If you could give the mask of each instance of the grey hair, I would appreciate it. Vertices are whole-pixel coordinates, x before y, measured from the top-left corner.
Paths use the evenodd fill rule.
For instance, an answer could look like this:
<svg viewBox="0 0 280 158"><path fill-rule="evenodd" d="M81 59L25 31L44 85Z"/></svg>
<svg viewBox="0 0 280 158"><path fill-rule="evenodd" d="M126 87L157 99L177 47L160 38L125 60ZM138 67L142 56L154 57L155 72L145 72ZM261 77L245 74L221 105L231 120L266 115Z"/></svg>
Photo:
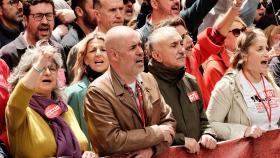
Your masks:
<svg viewBox="0 0 280 158"><path fill-rule="evenodd" d="M149 35L147 43L145 46L145 47L147 51L148 57L151 57L151 53L154 49L154 46L164 39L164 38L175 35L172 33L177 33L179 36L179 34L175 28L170 26L163 26L165 27L161 27L156 29Z"/></svg>
<svg viewBox="0 0 280 158"><path fill-rule="evenodd" d="M149 49L153 49L153 46L158 43L163 39L167 37L165 36L169 36L174 35L171 33L177 32L175 33L179 34L175 28L170 26L165 26L154 30L150 35L148 38L148 45Z"/></svg>
<svg viewBox="0 0 280 158"><path fill-rule="evenodd" d="M23 78L28 71L32 68L32 64L37 60L40 54L43 50L53 51L54 52L53 59L58 68L58 69L62 67L63 63L62 58L60 53L58 53L58 49L53 46L49 45L44 39L43 41L39 41L37 42L35 47L33 48L27 48L25 52L22 56L19 63L13 70L9 78L8 77L8 81L10 84L10 90L8 91L12 92L19 81L19 80ZM60 98L66 99L60 88L59 82L57 82L57 86L55 90L53 92L55 98L62 97Z"/></svg>

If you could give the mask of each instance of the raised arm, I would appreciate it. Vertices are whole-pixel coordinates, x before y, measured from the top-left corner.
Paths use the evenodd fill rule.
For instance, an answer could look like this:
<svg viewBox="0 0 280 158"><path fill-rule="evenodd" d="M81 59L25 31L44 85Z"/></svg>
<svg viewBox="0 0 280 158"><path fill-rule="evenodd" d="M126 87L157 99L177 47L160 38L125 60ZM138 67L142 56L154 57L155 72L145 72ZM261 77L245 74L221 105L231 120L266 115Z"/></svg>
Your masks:
<svg viewBox="0 0 280 158"><path fill-rule="evenodd" d="M214 6L217 2L219 0L196 0L192 5L191 7L186 9L182 11L181 11L180 15L184 20L186 24L187 28L189 32L194 33L195 31L203 21L204 18Z"/></svg>
<svg viewBox="0 0 280 158"><path fill-rule="evenodd" d="M226 13L224 17L219 21L214 24L214 28L216 28L219 32L221 35L226 36L230 30L231 27L235 19L239 14L240 12L240 8L242 5L243 0L234 0L231 7L229 9Z"/></svg>
<svg viewBox="0 0 280 158"><path fill-rule="evenodd" d="M48 51L46 51L46 52L39 55L38 60L34 63L33 67L29 69L29 70L17 84L12 93L8 101L6 111L6 116L7 126L10 134L11 133L18 131L17 130L22 124L26 118L26 110L29 104L29 102L32 96L35 92L35 87L40 76L40 71L42 71L46 65L49 60L52 60L52 57L53 53ZM37 52L40 53L42 52Z"/></svg>

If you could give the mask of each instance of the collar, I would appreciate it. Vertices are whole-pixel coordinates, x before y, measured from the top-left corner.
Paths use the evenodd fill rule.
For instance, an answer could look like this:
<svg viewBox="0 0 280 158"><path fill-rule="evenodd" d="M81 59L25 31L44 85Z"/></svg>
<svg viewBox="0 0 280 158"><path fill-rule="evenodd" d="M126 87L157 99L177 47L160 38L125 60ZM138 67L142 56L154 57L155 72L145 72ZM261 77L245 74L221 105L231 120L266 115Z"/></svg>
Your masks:
<svg viewBox="0 0 280 158"><path fill-rule="evenodd" d="M111 66L107 69L109 70L105 73L109 73L111 77L111 82L116 95L119 96L124 94L126 90L125 85L125 84L120 78L118 75ZM138 82L139 87L142 88L143 86L143 80L141 76L140 77L140 73L137 77L136 82Z"/></svg>
<svg viewBox="0 0 280 158"><path fill-rule="evenodd" d="M146 23L150 28L152 25L152 24L150 20L151 14L148 14L146 17Z"/></svg>
<svg viewBox="0 0 280 158"><path fill-rule="evenodd" d="M175 69L169 68L163 65L163 64L156 61L152 59L152 61L151 59L148 65L149 69L149 70L152 74L156 76L160 79L166 81L170 84L175 84L177 83L184 77L185 73L185 67L183 67L179 69Z"/></svg>
<svg viewBox="0 0 280 158"><path fill-rule="evenodd" d="M80 82L78 82L78 86L80 86L82 88L87 88L89 86L90 82L87 76L84 76Z"/></svg>
<svg viewBox="0 0 280 158"><path fill-rule="evenodd" d="M233 96L240 107L246 116L249 121L249 123L251 123L247 108L246 103L243 96L242 92L243 88L241 84L239 79L240 73L240 71L235 69L232 69L225 73L224 78L227 78L225 79L229 80L229 86L232 92L232 96Z"/></svg>
<svg viewBox="0 0 280 158"><path fill-rule="evenodd" d="M29 46L28 45L26 41L23 36L24 32L21 32L19 36L15 39L15 41L16 45L15 43L16 49L25 49Z"/></svg>
<svg viewBox="0 0 280 158"><path fill-rule="evenodd" d="M25 49L29 47L33 47L29 45L28 44L23 35L24 35L24 32L21 32L19 36L15 39L15 43L16 49ZM51 39L49 39L49 44L55 47L59 47L58 48L60 47L60 44Z"/></svg>
<svg viewBox="0 0 280 158"><path fill-rule="evenodd" d="M226 67L228 68L230 65L230 57L227 53L227 50L223 48L219 54L212 55L213 59L219 61L223 62Z"/></svg>

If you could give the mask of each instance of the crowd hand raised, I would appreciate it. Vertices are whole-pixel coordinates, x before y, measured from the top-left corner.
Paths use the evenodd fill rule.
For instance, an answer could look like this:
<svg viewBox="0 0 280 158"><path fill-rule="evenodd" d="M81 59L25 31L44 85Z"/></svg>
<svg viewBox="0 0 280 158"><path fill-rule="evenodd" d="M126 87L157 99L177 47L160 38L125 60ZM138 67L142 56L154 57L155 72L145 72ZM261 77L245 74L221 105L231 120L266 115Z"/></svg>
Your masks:
<svg viewBox="0 0 280 158"><path fill-rule="evenodd" d="M243 0L233 0L232 4L232 8L235 9L241 10L240 9L243 3Z"/></svg>
<svg viewBox="0 0 280 158"><path fill-rule="evenodd" d="M199 141L202 146L208 149L215 149L217 144L217 142L211 135L205 134L203 136L202 134L200 141Z"/></svg>
<svg viewBox="0 0 280 158"><path fill-rule="evenodd" d="M187 148L189 153L198 153L200 149L199 143L193 138L185 137L185 148Z"/></svg>
<svg viewBox="0 0 280 158"><path fill-rule="evenodd" d="M170 144L172 144L173 140L174 136L175 138L175 133L173 127L168 125L159 125L160 128L164 136L164 141L166 141Z"/></svg>
<svg viewBox="0 0 280 158"><path fill-rule="evenodd" d="M67 26L63 25L65 24L61 24L57 26L53 31L53 33L58 34L60 38L64 37L68 32L69 31Z"/></svg>
<svg viewBox="0 0 280 158"><path fill-rule="evenodd" d="M74 21L76 17L74 11L70 9L60 9L56 10L56 17L58 17L63 24L68 24Z"/></svg>
<svg viewBox="0 0 280 158"><path fill-rule="evenodd" d="M153 156L153 152L152 148L148 148L140 150L130 153L132 154L129 154L128 158L151 158Z"/></svg>
<svg viewBox="0 0 280 158"><path fill-rule="evenodd" d="M259 127L254 125L255 126L247 127L247 128L244 135L246 137L250 137L257 138L261 136L265 131L260 128Z"/></svg>
<svg viewBox="0 0 280 158"><path fill-rule="evenodd" d="M51 47L53 46L47 45L46 46L42 46L41 49L41 51L37 61L35 62L34 66L38 69L42 70L46 67L47 67L48 62L52 62L55 49L56 48Z"/></svg>
<svg viewBox="0 0 280 158"><path fill-rule="evenodd" d="M86 151L82 154L82 158L98 158L98 155L91 151Z"/></svg>

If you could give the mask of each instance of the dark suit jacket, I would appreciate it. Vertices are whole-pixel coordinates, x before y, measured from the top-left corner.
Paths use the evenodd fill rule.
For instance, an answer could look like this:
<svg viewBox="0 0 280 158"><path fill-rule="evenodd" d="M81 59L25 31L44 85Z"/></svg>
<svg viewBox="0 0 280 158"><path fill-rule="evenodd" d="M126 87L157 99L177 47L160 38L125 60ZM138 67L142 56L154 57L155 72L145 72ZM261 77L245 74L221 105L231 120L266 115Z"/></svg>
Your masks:
<svg viewBox="0 0 280 158"><path fill-rule="evenodd" d="M23 33L25 32L22 32L17 38L6 45L0 49L0 58L1 58L6 62L12 72L13 68L17 66L21 58L21 57L25 52L28 46L26 42L23 37ZM57 48L59 48L58 49L62 56L62 59L64 63L64 67L66 70L66 58L64 53L63 48L60 44L52 40L50 40L50 44Z"/></svg>

